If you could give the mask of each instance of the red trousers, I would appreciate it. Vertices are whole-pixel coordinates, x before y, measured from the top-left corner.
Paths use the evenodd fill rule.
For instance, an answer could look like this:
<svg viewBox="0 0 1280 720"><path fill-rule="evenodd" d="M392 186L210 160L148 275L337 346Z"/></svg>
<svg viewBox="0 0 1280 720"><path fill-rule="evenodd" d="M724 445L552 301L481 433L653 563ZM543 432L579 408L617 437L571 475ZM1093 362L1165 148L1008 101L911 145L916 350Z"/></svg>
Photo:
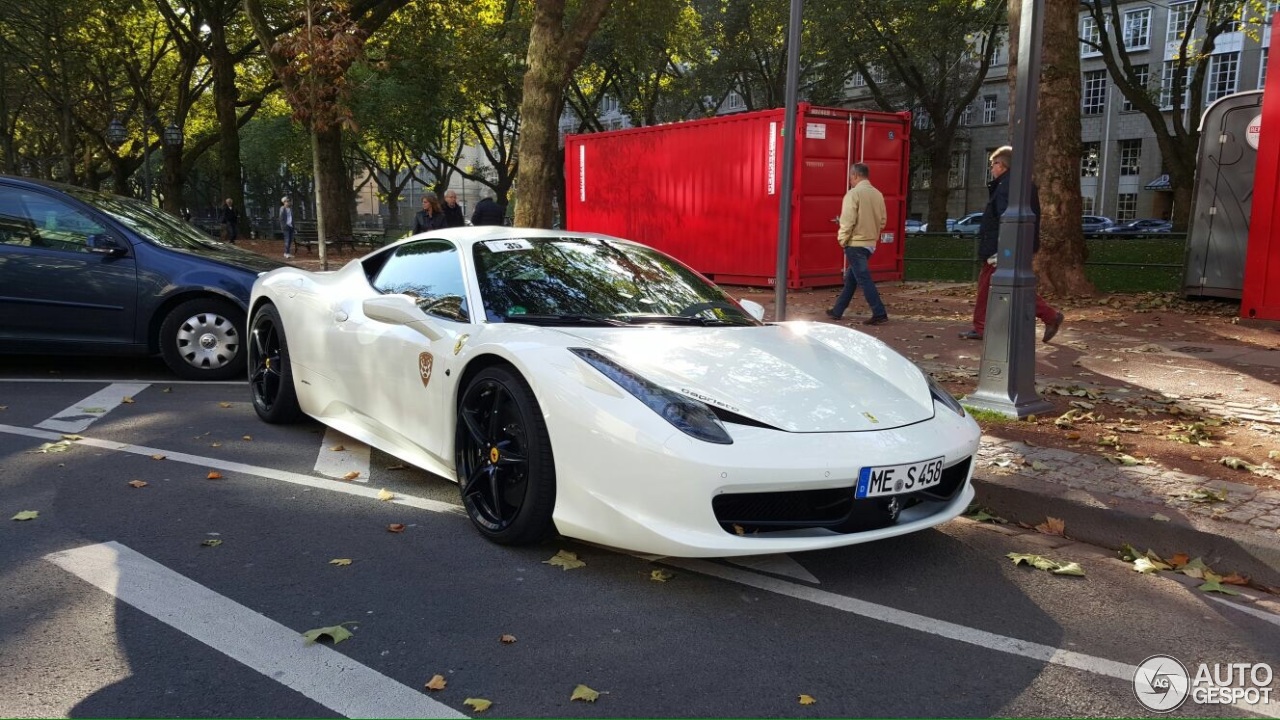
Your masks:
<svg viewBox="0 0 1280 720"><path fill-rule="evenodd" d="M984 332L991 278L997 268L993 265L984 261L980 274L973 320L974 330L980 334ZM1052 323L1057 319L1058 311L1050 305L1037 293L1035 297L1036 303L1036 317L1046 324Z"/></svg>

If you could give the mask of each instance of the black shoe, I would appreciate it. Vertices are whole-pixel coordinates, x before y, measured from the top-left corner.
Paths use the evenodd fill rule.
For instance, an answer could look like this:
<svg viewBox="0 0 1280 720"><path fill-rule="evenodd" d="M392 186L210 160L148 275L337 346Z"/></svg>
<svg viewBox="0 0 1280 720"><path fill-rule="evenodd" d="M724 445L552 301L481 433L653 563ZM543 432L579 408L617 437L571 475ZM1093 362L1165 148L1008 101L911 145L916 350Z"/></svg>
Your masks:
<svg viewBox="0 0 1280 720"><path fill-rule="evenodd" d="M973 340L983 340L983 334L978 332L975 330L970 330L965 332L959 333L959 337L962 339Z"/></svg>
<svg viewBox="0 0 1280 720"><path fill-rule="evenodd" d="M886 323L890 320L887 315L882 315L878 316L875 316L863 321L863 325L878 325Z"/></svg>
<svg viewBox="0 0 1280 720"><path fill-rule="evenodd" d="M841 315L836 314L832 309L827 309L825 312L826 316L831 319L837 321L841 320Z"/></svg>
<svg viewBox="0 0 1280 720"><path fill-rule="evenodd" d="M1047 343L1057 334L1064 320L1064 316L1062 312L1058 312L1053 322L1045 324L1042 342Z"/></svg>

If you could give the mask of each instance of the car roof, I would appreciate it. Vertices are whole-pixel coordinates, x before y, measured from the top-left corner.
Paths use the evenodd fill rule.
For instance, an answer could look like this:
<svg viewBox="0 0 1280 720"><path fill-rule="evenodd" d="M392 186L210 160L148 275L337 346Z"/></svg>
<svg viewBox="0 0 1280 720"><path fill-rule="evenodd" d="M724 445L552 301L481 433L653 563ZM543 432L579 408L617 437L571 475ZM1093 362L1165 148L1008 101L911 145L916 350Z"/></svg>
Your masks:
<svg viewBox="0 0 1280 720"><path fill-rule="evenodd" d="M596 233L503 226L462 226L420 233L387 245L388 249L413 241L434 238L448 240L458 245L461 249L466 250L477 244L494 240L562 238L605 239L621 243L636 244L632 241L601 233Z"/></svg>

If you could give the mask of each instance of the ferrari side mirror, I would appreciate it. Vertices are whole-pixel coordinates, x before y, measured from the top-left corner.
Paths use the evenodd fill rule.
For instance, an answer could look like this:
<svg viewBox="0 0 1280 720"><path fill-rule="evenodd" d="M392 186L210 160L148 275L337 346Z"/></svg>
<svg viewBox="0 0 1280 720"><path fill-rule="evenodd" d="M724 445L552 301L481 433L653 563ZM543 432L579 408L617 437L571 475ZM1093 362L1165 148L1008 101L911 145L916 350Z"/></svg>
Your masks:
<svg viewBox="0 0 1280 720"><path fill-rule="evenodd" d="M753 318L758 321L763 321L765 316L765 308L760 304L754 301L745 299L739 299L739 305Z"/></svg>
<svg viewBox="0 0 1280 720"><path fill-rule="evenodd" d="M389 324L409 327L421 333L433 341L441 339L443 335L429 318L418 306L414 298L404 294L389 294L367 299L362 304L363 313L370 319Z"/></svg>

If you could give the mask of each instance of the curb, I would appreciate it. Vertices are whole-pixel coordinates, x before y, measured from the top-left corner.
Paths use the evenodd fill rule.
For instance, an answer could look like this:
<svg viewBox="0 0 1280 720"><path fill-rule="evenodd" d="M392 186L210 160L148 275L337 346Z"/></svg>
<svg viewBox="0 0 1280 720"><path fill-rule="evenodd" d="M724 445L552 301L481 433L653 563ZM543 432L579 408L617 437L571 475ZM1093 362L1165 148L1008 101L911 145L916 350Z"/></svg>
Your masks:
<svg viewBox="0 0 1280 720"><path fill-rule="evenodd" d="M1180 552L1200 558L1220 572L1239 572L1266 586L1280 587L1280 533L1270 533L1223 521L1217 521L1180 513L1174 508L1159 508L1150 504L1068 488L1030 482L1016 476L975 476L972 480L976 495L975 502L1007 520L1034 526L1050 516L1064 520L1069 539L1114 549L1128 543L1141 552L1151 548L1164 557ZM1151 519L1157 511L1169 517L1168 521Z"/></svg>

